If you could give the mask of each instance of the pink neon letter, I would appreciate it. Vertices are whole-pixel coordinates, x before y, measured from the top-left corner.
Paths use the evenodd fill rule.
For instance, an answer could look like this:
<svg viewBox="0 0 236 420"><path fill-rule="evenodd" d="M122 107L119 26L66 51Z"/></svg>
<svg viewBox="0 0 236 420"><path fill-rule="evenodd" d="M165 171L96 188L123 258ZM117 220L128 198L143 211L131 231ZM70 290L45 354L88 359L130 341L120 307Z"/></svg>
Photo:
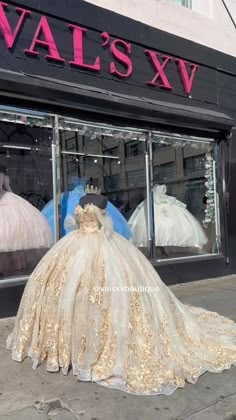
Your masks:
<svg viewBox="0 0 236 420"><path fill-rule="evenodd" d="M199 66L200 65L189 63L186 61L181 59L177 59L175 60L178 66L180 73L181 77L184 87L186 93L189 94L191 93L193 83L196 72ZM190 77L189 77L186 65L189 64L191 68L191 73Z"/></svg>
<svg viewBox="0 0 236 420"><path fill-rule="evenodd" d="M46 59L56 61L61 63L65 61L64 59L60 57L56 44L46 17L44 15L41 19L37 28L31 45L30 48L25 50L25 54L34 56L38 56L39 52L34 50L37 45L43 47L47 48L49 53L45 57ZM42 33L44 37L44 41L39 38Z"/></svg>
<svg viewBox="0 0 236 420"><path fill-rule="evenodd" d="M157 86L157 80L160 79L160 83L158 87L170 90L173 89L164 71L165 68L169 61L172 61L172 57L165 55L164 55L160 58L164 59L163 63L161 64L159 60L159 55L157 52L149 50L145 50L145 53L151 61L152 64L156 72L156 73L152 81L146 83L151 86Z"/></svg>
<svg viewBox="0 0 236 420"><path fill-rule="evenodd" d="M132 62L129 56L124 53L120 51L116 46L120 46L124 48L127 52L127 54L131 54L131 44L126 42L122 40L117 39L112 42L110 49L111 52L113 57L119 62L124 65L127 69L125 73L120 73L122 72L118 71L114 62L111 62L110 67L110 73L115 75L121 78L125 78L129 77L132 74L133 68Z"/></svg>
<svg viewBox="0 0 236 420"><path fill-rule="evenodd" d="M10 26L4 10L8 7L7 3L0 2L0 31L2 34L6 45L9 50L13 47L18 34L22 26L26 16L28 16L32 13L30 11L20 8L16 8L16 12L20 15L17 25L14 31L14 33L12 30Z"/></svg>
<svg viewBox="0 0 236 420"><path fill-rule="evenodd" d="M100 69L100 57L97 57L94 64L86 64L84 63L83 52L83 34L87 32L87 29L76 26L70 23L67 27L73 31L73 36L74 56L74 60L70 61L69 64L73 66L79 67L87 69L94 71L99 71Z"/></svg>

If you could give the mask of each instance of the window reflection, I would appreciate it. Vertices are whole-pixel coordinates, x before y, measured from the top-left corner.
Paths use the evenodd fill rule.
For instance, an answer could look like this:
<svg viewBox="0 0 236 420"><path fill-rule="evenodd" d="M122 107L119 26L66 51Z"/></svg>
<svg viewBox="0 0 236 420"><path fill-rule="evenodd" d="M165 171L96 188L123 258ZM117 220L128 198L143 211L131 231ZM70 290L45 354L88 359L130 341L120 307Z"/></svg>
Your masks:
<svg viewBox="0 0 236 420"><path fill-rule="evenodd" d="M85 194L85 188L86 184L91 184L100 188L103 194L107 196L109 201L107 210L110 217L112 218L115 231L130 240L132 235L129 220L133 212L141 201L146 198L145 157L145 149L146 133L139 132L111 127L103 127L71 120L67 121L60 119L61 178L61 236L66 235L70 231L66 226L65 222L68 216L72 216L81 196ZM53 203L51 203L51 216L53 216Z"/></svg>
<svg viewBox="0 0 236 420"><path fill-rule="evenodd" d="M50 117L20 114L0 113L0 175L9 177L12 190L17 199L22 199L43 218L51 238L55 237L55 208L59 203L60 238L72 230L65 225L66 216L73 214L81 196L85 194L85 184L91 184L100 188L103 194L109 198L108 213L113 220L114 230L132 242L148 256L151 245L154 245L157 259L166 259L219 253L221 249L221 241L219 199L220 195L217 168L217 145L211 140L183 136L171 133L147 132L132 128L117 127L73 120L59 117L59 160L53 163L60 166L60 185L61 193L58 203L53 195L53 176L56 181L56 172L52 173L51 145L53 134L51 129L53 125ZM5 229L0 230L0 277L29 275L50 246L48 239L39 243L31 238L26 246L20 246L22 236L15 227L12 232L12 242L7 241ZM4 186L2 177L0 195L0 223L7 213L7 224L12 227L20 213L20 207L17 202L14 207L19 209L17 217L12 212L13 204L8 202L8 189ZM32 229L33 210L28 213L24 234L30 233ZM147 156L150 134L152 138L152 156ZM38 233L35 237L40 238L44 228L38 223ZM16 247L3 245L16 242L20 238ZM151 181L148 185L147 172ZM152 189L153 195L147 193Z"/></svg>
<svg viewBox="0 0 236 420"><path fill-rule="evenodd" d="M153 210L150 215L150 220L155 216L154 230L155 235L154 239L157 257L166 258L173 258L219 252L220 246L219 237L216 233L219 222L219 212L213 212L217 193L216 182L212 172L210 181L214 184L211 189L207 187L207 165L214 163L214 141L160 133L154 133L152 161L153 173ZM103 194L108 196L110 202L126 220L131 231L131 241L147 254L150 246L150 234L148 222L147 186L145 160L145 142L147 138L147 133L142 134L123 130L85 125L78 122L77 132L68 134L68 130L61 130L62 165L63 169L62 181L63 191L67 191L72 179L76 179L75 184L80 185L80 194L84 194L84 184L91 183L101 188ZM70 141L70 153L66 155L68 147Z"/></svg>
<svg viewBox="0 0 236 420"><path fill-rule="evenodd" d="M52 130L46 127L37 127L36 124L44 125L43 120L38 120L31 117L17 115L16 122L0 122L0 278L30 274L45 253L52 244L53 240L49 226L41 211L52 197L52 173L51 152Z"/></svg>
<svg viewBox="0 0 236 420"><path fill-rule="evenodd" d="M217 204L217 189L215 159L215 143L210 140L172 136L164 137L160 134L154 134L153 163L155 233L155 241L157 258L163 257L163 246L165 250L165 257L172 258L220 252L219 229L219 211L214 209ZM166 147L157 147L158 142Z"/></svg>

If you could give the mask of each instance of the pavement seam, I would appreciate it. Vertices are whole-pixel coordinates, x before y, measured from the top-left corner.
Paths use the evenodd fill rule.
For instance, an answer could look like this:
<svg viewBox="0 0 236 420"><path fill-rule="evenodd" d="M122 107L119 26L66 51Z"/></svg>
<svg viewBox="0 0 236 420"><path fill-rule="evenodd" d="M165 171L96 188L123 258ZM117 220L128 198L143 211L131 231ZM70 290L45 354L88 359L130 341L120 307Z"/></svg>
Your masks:
<svg viewBox="0 0 236 420"><path fill-rule="evenodd" d="M195 286L199 286L199 285L203 287L207 285L210 285L215 286L219 284L223 281L226 282L230 281L235 280L235 274L232 274L232 275L216 277L207 279L203 279L194 281L179 283L173 284L169 286L172 289L182 289L183 287L190 288Z"/></svg>
<svg viewBox="0 0 236 420"><path fill-rule="evenodd" d="M236 294L236 290L235 289L227 288L223 288L220 290L225 290L235 292Z"/></svg>
<svg viewBox="0 0 236 420"><path fill-rule="evenodd" d="M34 406L35 405L27 405L21 408L19 408L16 410L8 411L5 415L4 413L0 414L0 420L1 418L2 417L8 415L9 415L20 412L21 411L25 410L29 408L34 408L37 414L37 411Z"/></svg>
<svg viewBox="0 0 236 420"><path fill-rule="evenodd" d="M235 292L236 294L236 290L235 289L225 288L221 288L217 289L211 288L213 289L208 289L207 291L203 289L198 291L194 293L187 293L183 296L179 296L178 298L179 300L191 297L194 297L202 295L204 292L205 296L207 294L211 294L213 292L219 292L226 291ZM172 292L177 296L178 296L178 291L177 292L176 290Z"/></svg>
<svg viewBox="0 0 236 420"><path fill-rule="evenodd" d="M35 371L36 373L48 388L55 396L56 397L63 403L64 407L65 407L74 415L76 419L80 420L81 419L80 415L79 417L69 405L68 407L68 404L64 402L63 398L52 388L51 387L45 380L45 379L36 369ZM69 401L70 400L66 401L69 402Z"/></svg>
<svg viewBox="0 0 236 420"><path fill-rule="evenodd" d="M192 413L187 415L187 416L182 417L179 419L177 420L184 420L188 419L192 416L196 414L200 413L211 407L212 407L218 403L228 399L229 398L233 396L236 396L236 395L235 391L234 393L226 396L223 397L225 398L219 399L219 398L217 399L211 404Z"/></svg>

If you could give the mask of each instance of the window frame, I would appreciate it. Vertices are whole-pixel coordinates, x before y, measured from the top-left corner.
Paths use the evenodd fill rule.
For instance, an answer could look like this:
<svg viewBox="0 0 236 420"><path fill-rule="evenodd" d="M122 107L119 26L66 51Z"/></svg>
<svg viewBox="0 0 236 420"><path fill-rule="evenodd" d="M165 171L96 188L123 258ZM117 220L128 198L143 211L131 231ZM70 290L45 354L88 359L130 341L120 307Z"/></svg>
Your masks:
<svg viewBox="0 0 236 420"><path fill-rule="evenodd" d="M203 260L208 260L227 257L227 246L224 245L228 238L226 223L226 205L224 201L225 191L225 178L226 158L224 157L225 151L224 152L225 145L223 139L218 145L213 137L212 140L217 148L217 152L218 156L217 161L217 169L222 176L220 185L219 185L222 196L220 212L221 241L222 247L221 252L214 254L210 254L196 255L163 259L150 258L153 265L166 265ZM51 126L53 135L52 142L52 152L51 156L52 160L52 171L53 193L53 197L55 204L55 224L57 225L55 231L59 230L60 207L60 167L61 163L60 144L60 137L59 133L60 123L60 119L71 120L64 116L52 114L48 112L42 113L39 110L34 112L19 108L16 112L14 107L11 112L19 115L26 114L32 115L40 120L43 116L47 116L52 122ZM145 141L146 146L144 151L147 172L150 179L146 177L147 193L148 202L150 207L153 205L151 189L153 180L153 175L150 170L152 155L151 149L153 144L153 136L157 131L138 129L138 122L136 128L111 126L111 124L103 124L91 122L91 126L110 128L111 127L120 130L133 130L133 132L147 135L147 139L138 141ZM0 288L9 285L24 284L28 277L23 275L23 276L0 279ZM172 136L179 138L190 137L183 134L168 133ZM79 119L76 120L70 119L79 123L84 123L84 121ZM8 106L5 113L10 113ZM161 131L162 136L167 134L163 131ZM0 111L4 110L3 106ZM193 140L196 138L192 136ZM9 122L13 122L11 119Z"/></svg>

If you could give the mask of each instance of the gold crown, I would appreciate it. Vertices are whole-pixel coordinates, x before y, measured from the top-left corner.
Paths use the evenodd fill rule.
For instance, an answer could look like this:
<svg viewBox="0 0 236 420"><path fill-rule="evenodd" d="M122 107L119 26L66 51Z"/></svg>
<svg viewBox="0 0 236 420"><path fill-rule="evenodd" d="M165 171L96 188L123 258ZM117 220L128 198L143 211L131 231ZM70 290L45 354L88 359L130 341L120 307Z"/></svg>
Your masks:
<svg viewBox="0 0 236 420"><path fill-rule="evenodd" d="M86 185L85 190L86 194L97 194L97 195L101 194L101 189L97 188L99 187L94 187L93 185L89 186L91 185Z"/></svg>

